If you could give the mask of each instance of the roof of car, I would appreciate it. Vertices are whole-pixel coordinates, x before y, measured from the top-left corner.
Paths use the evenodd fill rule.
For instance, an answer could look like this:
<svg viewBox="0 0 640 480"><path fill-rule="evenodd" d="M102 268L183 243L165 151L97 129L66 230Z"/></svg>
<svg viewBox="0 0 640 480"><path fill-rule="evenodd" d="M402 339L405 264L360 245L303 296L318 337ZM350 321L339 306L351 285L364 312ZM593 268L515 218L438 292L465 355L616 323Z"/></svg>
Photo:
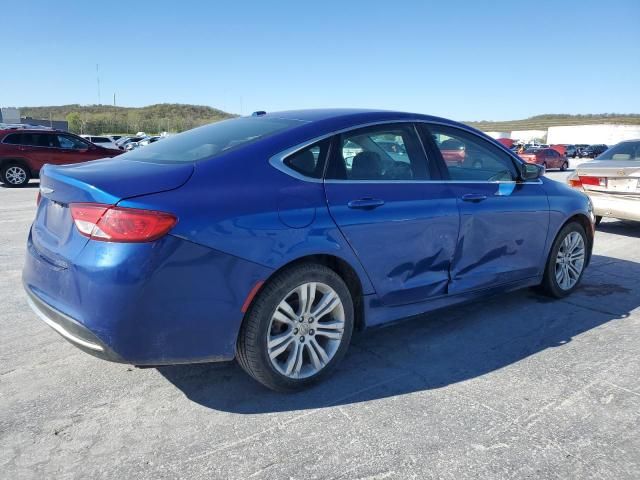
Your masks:
<svg viewBox="0 0 640 480"><path fill-rule="evenodd" d="M296 120L300 121L300 125L287 129L287 132L278 136L287 135L287 141L291 141L295 144L313 138L356 127L379 123L392 122L430 121L478 132L470 127L451 120L422 114L394 111L362 109L311 109L309 110L297 110L274 112L257 112L256 117L266 118Z"/></svg>
<svg viewBox="0 0 640 480"><path fill-rule="evenodd" d="M29 128L28 128L12 128L8 129L0 129L0 135L11 133L69 133L62 130L54 129Z"/></svg>
<svg viewBox="0 0 640 480"><path fill-rule="evenodd" d="M268 112L261 116L313 122L327 120L344 120L371 121L371 122L395 119L410 119L433 120L452 124L457 123L450 120L433 116L415 113L396 111L369 109L337 108L329 109L317 109L295 110L272 112Z"/></svg>

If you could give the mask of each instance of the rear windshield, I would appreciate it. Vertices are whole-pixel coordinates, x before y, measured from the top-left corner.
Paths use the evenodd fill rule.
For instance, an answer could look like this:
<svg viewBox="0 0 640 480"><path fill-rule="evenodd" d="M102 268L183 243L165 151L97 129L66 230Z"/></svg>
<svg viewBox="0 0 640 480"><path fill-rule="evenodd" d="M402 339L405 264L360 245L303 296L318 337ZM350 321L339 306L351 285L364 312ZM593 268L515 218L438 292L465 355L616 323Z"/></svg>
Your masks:
<svg viewBox="0 0 640 480"><path fill-rule="evenodd" d="M301 123L299 120L294 120L254 117L243 117L223 121L193 129L167 138L160 142L155 142L124 154L119 158L157 162L193 162L218 156L240 146L262 139Z"/></svg>
<svg viewBox="0 0 640 480"><path fill-rule="evenodd" d="M625 142L617 144L604 152L597 157L597 160L631 161L640 161L640 141L636 142Z"/></svg>

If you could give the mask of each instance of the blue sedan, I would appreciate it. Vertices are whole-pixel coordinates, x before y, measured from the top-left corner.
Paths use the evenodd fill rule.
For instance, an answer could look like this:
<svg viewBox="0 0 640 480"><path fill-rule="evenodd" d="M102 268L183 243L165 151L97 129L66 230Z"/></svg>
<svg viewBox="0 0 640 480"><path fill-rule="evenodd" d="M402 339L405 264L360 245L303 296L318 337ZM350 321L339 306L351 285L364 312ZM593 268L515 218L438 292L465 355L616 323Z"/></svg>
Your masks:
<svg viewBox="0 0 640 480"><path fill-rule="evenodd" d="M299 390L319 380L334 368L348 348L353 331L498 293L534 286L558 299L575 290L591 257L594 227L593 209L587 196L542 176L544 168L523 162L513 153L480 132L456 122L426 115L372 110L311 110L268 113L262 112L197 128L114 158L66 166L46 165L41 172L37 214L29 235L23 279L30 305L40 318L78 348L103 359L143 366L236 359L251 376L271 389L282 391Z"/></svg>

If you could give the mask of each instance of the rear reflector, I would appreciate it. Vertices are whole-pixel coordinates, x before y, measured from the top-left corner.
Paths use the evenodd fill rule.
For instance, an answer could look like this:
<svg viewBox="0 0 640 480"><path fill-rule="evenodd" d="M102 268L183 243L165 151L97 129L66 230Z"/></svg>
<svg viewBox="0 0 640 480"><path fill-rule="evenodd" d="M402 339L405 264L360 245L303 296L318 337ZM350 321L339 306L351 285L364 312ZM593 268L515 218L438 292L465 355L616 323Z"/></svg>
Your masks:
<svg viewBox="0 0 640 480"><path fill-rule="evenodd" d="M83 235L95 240L111 242L148 242L156 240L169 232L177 222L177 218L171 214L163 212L128 208L92 203L70 203L71 214L77 229Z"/></svg>

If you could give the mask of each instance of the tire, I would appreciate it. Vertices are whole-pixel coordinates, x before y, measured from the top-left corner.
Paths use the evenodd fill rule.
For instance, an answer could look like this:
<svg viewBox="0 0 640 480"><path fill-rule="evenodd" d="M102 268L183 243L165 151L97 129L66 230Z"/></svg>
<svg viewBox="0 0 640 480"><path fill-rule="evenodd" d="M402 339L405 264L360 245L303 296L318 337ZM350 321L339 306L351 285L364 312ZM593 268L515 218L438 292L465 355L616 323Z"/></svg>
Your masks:
<svg viewBox="0 0 640 480"><path fill-rule="evenodd" d="M565 161L560 168L561 171L566 171L568 168L568 162Z"/></svg>
<svg viewBox="0 0 640 480"><path fill-rule="evenodd" d="M603 218L602 216L596 216L595 219L595 225L598 226L601 222Z"/></svg>
<svg viewBox="0 0 640 480"><path fill-rule="evenodd" d="M327 267L317 264L301 264L280 272L261 289L247 312L238 337L236 358L241 367L256 380L272 390L289 392L301 390L319 381L332 371L340 361L348 349L354 325L354 307L349 289L339 275ZM318 311L323 301L332 299L328 305L336 303L335 297L340 302L316 318L311 314ZM301 302L302 298L298 291L308 298L313 298L305 314ZM309 289L310 284L316 285L313 295Z"/></svg>
<svg viewBox="0 0 640 480"><path fill-rule="evenodd" d="M540 286L543 293L549 296L557 298L562 298L572 293L578 286L582 278L588 258L587 255L588 240L584 229L578 222L571 222L563 227L556 237L547 260L543 280ZM571 270L571 267L563 268L561 262L559 265L559 256L562 247L566 253L568 243L564 243L567 238L570 237L569 244L571 244L571 239L575 239L575 233L582 239L582 263L576 276L575 271ZM568 277L563 277L561 273L559 277L564 279L568 278L572 281L562 285L558 279L557 268L563 270ZM568 250L569 253L576 252L579 250ZM575 262L572 268L576 268Z"/></svg>
<svg viewBox="0 0 640 480"><path fill-rule="evenodd" d="M547 168L547 163L545 162L544 161L542 165L544 168L546 173L548 166Z"/></svg>
<svg viewBox="0 0 640 480"><path fill-rule="evenodd" d="M23 187L28 184L31 177L29 170L24 164L17 162L13 162L4 164L0 172L0 181L8 187L12 188Z"/></svg>

